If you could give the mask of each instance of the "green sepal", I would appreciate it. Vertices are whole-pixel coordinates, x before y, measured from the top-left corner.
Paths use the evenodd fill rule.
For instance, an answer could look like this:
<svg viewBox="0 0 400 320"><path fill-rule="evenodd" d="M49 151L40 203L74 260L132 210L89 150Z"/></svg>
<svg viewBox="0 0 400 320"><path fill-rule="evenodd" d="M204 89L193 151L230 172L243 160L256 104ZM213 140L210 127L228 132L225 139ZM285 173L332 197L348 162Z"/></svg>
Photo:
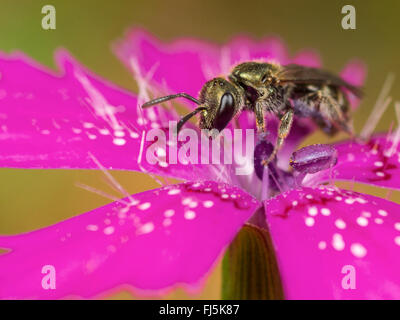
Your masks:
<svg viewBox="0 0 400 320"><path fill-rule="evenodd" d="M247 299L267 299L267 300L284 298L281 280L272 242L267 230L247 223L240 231L228 248L223 259L222 266L222 299L230 300Z"/></svg>

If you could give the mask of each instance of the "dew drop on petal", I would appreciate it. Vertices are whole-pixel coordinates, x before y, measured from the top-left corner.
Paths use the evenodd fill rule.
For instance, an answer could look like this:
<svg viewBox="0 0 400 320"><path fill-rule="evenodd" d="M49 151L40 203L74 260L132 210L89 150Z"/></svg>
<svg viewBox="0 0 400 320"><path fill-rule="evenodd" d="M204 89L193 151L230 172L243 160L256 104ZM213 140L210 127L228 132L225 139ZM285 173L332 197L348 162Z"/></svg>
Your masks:
<svg viewBox="0 0 400 320"><path fill-rule="evenodd" d="M241 199L235 199L235 205L238 209L242 209L244 210L250 208L251 205L249 201Z"/></svg>

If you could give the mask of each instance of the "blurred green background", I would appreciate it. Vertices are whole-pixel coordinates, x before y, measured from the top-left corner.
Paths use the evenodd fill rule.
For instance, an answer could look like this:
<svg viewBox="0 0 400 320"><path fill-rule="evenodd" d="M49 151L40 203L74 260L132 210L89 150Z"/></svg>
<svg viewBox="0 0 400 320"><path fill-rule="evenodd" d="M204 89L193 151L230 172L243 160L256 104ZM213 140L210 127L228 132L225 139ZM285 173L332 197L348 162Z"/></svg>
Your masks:
<svg viewBox="0 0 400 320"><path fill-rule="evenodd" d="M218 43L223 43L238 33L246 33L254 37L278 35L285 41L291 54L303 48L313 48L320 52L325 67L336 72L352 57L361 58L368 65L368 77L365 87L366 96L359 111L355 114L355 128L360 131L389 72L400 75L400 43L399 39L400 25L400 0L361 1L279 0L245 1L214 0L182 1L165 0L127 1L118 0L108 1L0 0L0 51L21 50L45 65L54 67L53 52L57 47L64 47L91 70L125 88L135 91L136 87L131 75L111 52L110 43L123 36L130 27L141 26L165 41L182 36L198 37ZM105 204L111 201L76 187L78 181L113 194L100 172L84 170L78 171L54 170L30 170L0 169L0 234L9 234L27 231L48 225ZM156 187L156 183L149 177L141 173L125 172L114 172L114 176L129 192L134 193ZM219 267L208 280L204 290L191 298L219 298L220 286ZM341 26L341 8L348 3L356 7L357 30L343 30ZM56 30L42 30L41 25L41 8L47 4L55 5L57 21ZM386 191L357 185L356 190L390 197L392 201L400 202L400 198L397 192L387 195ZM386 130L395 117L392 106L379 124L377 130ZM399 100L400 81L396 81L392 91L393 98ZM318 133L305 142L327 141L325 136ZM179 290L170 294L167 298L184 298L189 297ZM131 298L129 293L121 293L113 298Z"/></svg>

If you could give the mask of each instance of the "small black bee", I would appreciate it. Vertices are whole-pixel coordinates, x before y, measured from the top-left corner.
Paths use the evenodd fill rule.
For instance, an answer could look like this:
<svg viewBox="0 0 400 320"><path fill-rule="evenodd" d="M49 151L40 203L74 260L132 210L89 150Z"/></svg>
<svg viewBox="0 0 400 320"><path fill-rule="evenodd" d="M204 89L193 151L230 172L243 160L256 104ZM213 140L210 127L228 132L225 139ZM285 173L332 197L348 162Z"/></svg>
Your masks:
<svg viewBox="0 0 400 320"><path fill-rule="evenodd" d="M344 88L358 97L362 96L360 88L353 86L334 74L320 69L291 64L283 66L271 63L247 62L238 65L233 69L227 80L219 77L206 82L201 91L198 100L188 94L182 93L163 97L149 101L142 106L144 108L158 104L168 100L183 97L192 101L200 106L182 118L178 123L177 132L195 114L200 113L199 128L222 131L232 119L245 109L253 111L255 115L258 132L266 132L265 117L265 112L271 112L278 116L280 120L277 142L271 155L264 163L266 165L275 157L289 133L293 122L294 115L301 117L309 117L327 134L332 135L339 131L343 131L354 136L352 127L350 123L350 109Z"/></svg>

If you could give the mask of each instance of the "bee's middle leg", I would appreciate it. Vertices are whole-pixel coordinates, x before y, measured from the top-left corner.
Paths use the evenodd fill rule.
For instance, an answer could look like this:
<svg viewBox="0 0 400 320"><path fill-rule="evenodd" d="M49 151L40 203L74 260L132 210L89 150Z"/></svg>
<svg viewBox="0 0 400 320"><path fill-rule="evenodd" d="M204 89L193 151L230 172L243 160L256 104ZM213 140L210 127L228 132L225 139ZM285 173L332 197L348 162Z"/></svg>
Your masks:
<svg viewBox="0 0 400 320"><path fill-rule="evenodd" d="M291 108L284 113L285 114L281 117L278 129L278 135L276 144L271 154L267 160L263 161L263 165L268 165L275 157L278 152L282 146L284 142L284 141L289 134L293 123L294 114L294 110Z"/></svg>
<svg viewBox="0 0 400 320"><path fill-rule="evenodd" d="M264 133L266 132L265 119L265 112L263 107L262 104L258 103L256 103L254 111L255 112L256 124L257 129L258 133Z"/></svg>

